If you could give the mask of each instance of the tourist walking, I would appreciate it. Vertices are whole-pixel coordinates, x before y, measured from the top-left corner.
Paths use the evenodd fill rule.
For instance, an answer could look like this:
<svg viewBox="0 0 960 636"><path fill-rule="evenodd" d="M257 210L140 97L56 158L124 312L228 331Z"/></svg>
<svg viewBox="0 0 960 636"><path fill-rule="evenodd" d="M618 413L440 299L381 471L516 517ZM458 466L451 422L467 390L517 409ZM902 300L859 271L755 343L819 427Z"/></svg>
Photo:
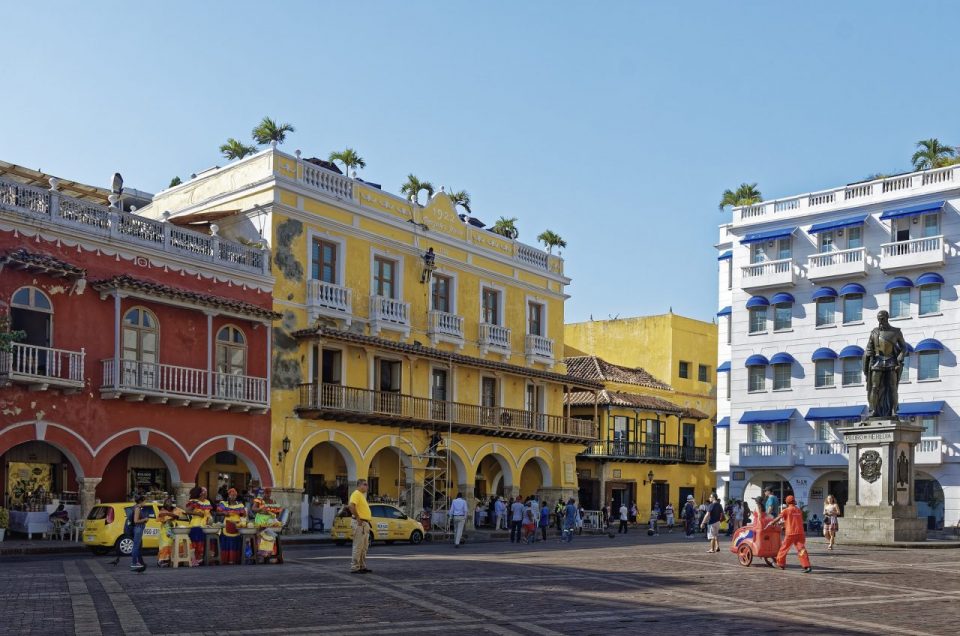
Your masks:
<svg viewBox="0 0 960 636"><path fill-rule="evenodd" d="M448 515L452 520L454 532L454 547L459 548L467 513L467 504L461 492L458 492L456 497L451 503Z"/></svg>
<svg viewBox="0 0 960 636"><path fill-rule="evenodd" d="M146 512L143 508L143 503L145 498L143 494L137 494L135 498L135 505L133 508L131 521L132 525L132 543L131 564L130 569L133 571L142 572L146 566L142 558L142 542L145 526L148 520Z"/></svg>
<svg viewBox="0 0 960 636"><path fill-rule="evenodd" d="M719 503L717 493L711 493L709 500L709 504L706 509L704 517L700 526L706 530L707 538L710 543L710 549L706 552L711 553L717 553L720 551L719 544L719 539L720 525L724 515L723 505Z"/></svg>
<svg viewBox="0 0 960 636"><path fill-rule="evenodd" d="M506 520L505 518L507 507L505 503L501 497L498 497L495 502L495 521L494 530L503 530L507 529Z"/></svg>
<svg viewBox="0 0 960 636"><path fill-rule="evenodd" d="M697 515L694 499L692 495L688 495L682 513L682 517L684 521L685 530L685 534L688 539L693 538L695 525L696 513Z"/></svg>
<svg viewBox="0 0 960 636"><path fill-rule="evenodd" d="M548 536L548 530L551 524L551 517L549 507L546 501L542 505L541 512L540 510L539 526L541 533L542 540L546 543Z"/></svg>
<svg viewBox="0 0 960 636"><path fill-rule="evenodd" d="M674 528L675 516L675 512L672 504L668 502L665 507L665 512L666 522L668 533L672 533Z"/></svg>
<svg viewBox="0 0 960 636"><path fill-rule="evenodd" d="M369 539L372 526L372 514L366 496L368 489L367 479L358 479L356 488L349 498L349 509L354 522L354 529L352 545L351 574L360 574L372 572L366 567L365 560L369 545Z"/></svg>
<svg viewBox="0 0 960 636"><path fill-rule="evenodd" d="M764 489L765 498L764 503L765 512L769 515L776 517L780 511L779 502L778 498L774 495L772 488L768 487Z"/></svg>
<svg viewBox="0 0 960 636"><path fill-rule="evenodd" d="M522 527L525 507L523 505L521 496L517 496L511 507L510 515L510 539L511 543L520 543L522 536Z"/></svg>
<svg viewBox="0 0 960 636"><path fill-rule="evenodd" d="M622 533L625 534L628 532L628 509L625 503L622 503L619 509L619 525L618 534Z"/></svg>
<svg viewBox="0 0 960 636"><path fill-rule="evenodd" d="M633 502L630 507L629 520L630 524L634 524L638 523L638 513L639 513L636 502Z"/></svg>
<svg viewBox="0 0 960 636"><path fill-rule="evenodd" d="M655 504L653 508L650 513L648 524L648 535L654 535L658 534L658 522L660 515L660 511L659 506Z"/></svg>
<svg viewBox="0 0 960 636"><path fill-rule="evenodd" d="M838 526L838 518L840 515L840 509L835 498L832 494L827 496L824 508L824 513L823 534L828 543L827 550L833 550Z"/></svg>
<svg viewBox="0 0 960 636"><path fill-rule="evenodd" d="M802 511L796 505L794 496L790 495L785 498L786 507L780 514L764 526L765 529L777 523L783 524L786 532L776 559L777 564L780 569L786 569L786 558L791 547L795 547L804 573L808 573L812 570L808 554L805 545L805 536Z"/></svg>
<svg viewBox="0 0 960 636"><path fill-rule="evenodd" d="M560 541L572 542L573 537L579 524L580 513L573 498L570 498L567 503L564 509L563 522L563 533Z"/></svg>

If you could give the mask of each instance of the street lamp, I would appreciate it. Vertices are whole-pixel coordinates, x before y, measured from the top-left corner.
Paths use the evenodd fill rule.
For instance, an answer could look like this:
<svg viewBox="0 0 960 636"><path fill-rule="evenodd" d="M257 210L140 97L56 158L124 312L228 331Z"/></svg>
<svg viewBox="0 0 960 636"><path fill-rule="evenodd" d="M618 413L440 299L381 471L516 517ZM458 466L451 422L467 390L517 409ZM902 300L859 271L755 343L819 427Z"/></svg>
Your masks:
<svg viewBox="0 0 960 636"><path fill-rule="evenodd" d="M278 463L282 462L285 458L285 456L289 453L291 446L291 442L289 438L285 435L282 441L282 450L278 454Z"/></svg>

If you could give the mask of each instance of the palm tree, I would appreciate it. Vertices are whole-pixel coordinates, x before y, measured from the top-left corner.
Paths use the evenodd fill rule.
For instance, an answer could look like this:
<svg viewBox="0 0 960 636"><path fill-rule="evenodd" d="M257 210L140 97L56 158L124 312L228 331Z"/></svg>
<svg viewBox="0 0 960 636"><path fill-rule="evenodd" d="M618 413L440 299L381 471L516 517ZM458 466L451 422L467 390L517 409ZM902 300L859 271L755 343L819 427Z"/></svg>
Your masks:
<svg viewBox="0 0 960 636"><path fill-rule="evenodd" d="M935 138L918 141L916 145L918 149L913 155L911 160L916 170L922 170L941 167L949 164L950 160L956 155L956 150L952 147L941 144L937 138Z"/></svg>
<svg viewBox="0 0 960 636"><path fill-rule="evenodd" d="M241 159L248 155L255 153L257 149L253 146L244 144L238 140L233 138L228 138L227 142L220 146L220 151L227 160Z"/></svg>
<svg viewBox="0 0 960 636"><path fill-rule="evenodd" d="M454 206L460 205L468 214L472 213L470 205L471 203L470 195L464 190L450 193L449 197Z"/></svg>
<svg viewBox="0 0 960 636"><path fill-rule="evenodd" d="M751 184L743 183L734 191L728 189L723 192L721 201L718 207L722 212L726 206L737 207L751 205L761 202L763 199L756 183Z"/></svg>
<svg viewBox="0 0 960 636"><path fill-rule="evenodd" d="M331 162L339 162L344 166L345 174L350 177L350 171L356 168L365 168L366 164L364 159L353 149L349 147L342 151L330 153L328 159Z"/></svg>
<svg viewBox="0 0 960 636"><path fill-rule="evenodd" d="M274 141L281 145L285 140L286 134L295 132L294 126L287 123L279 124L270 118L265 116L262 120L252 131L252 136L255 142L259 145L267 145Z"/></svg>
<svg viewBox="0 0 960 636"><path fill-rule="evenodd" d="M553 247L566 248L567 244L565 240L553 231L548 229L537 236L537 240L543 244L547 249L548 254L552 254Z"/></svg>
<svg viewBox="0 0 960 636"><path fill-rule="evenodd" d="M517 239L519 235L519 232L515 225L518 220L516 217L510 218L500 217L495 223L491 229L492 232L511 239Z"/></svg>
<svg viewBox="0 0 960 636"><path fill-rule="evenodd" d="M400 192L409 195L413 195L415 203L419 204L419 194L422 190L427 192L428 198L434 196L434 187L429 181L420 181L414 174L409 174L406 182L401 187Z"/></svg>

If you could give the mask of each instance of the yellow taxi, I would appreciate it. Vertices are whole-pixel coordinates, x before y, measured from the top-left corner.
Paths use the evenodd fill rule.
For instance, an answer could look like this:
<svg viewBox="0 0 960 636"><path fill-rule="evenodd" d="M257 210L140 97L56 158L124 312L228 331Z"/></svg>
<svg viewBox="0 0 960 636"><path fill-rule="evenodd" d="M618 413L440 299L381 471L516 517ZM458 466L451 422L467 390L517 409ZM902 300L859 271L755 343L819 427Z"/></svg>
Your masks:
<svg viewBox="0 0 960 636"><path fill-rule="evenodd" d="M377 503L371 503L372 526L370 539L371 543L377 540L393 543L395 541L408 541L412 544L420 544L424 537L424 528L420 522L410 518L401 510L393 505ZM353 538L353 519L349 517L343 517L337 516L331 529L331 537L337 545L342 545Z"/></svg>
<svg viewBox="0 0 960 636"><path fill-rule="evenodd" d="M104 554L114 550L125 556L132 554L133 543L132 538L124 535L124 529L128 507L132 515L133 502L96 504L87 516L84 526L82 540L95 554ZM144 502L143 508L149 519L145 526L142 547L146 549L157 549L159 545L160 525L157 520L158 504L154 502Z"/></svg>

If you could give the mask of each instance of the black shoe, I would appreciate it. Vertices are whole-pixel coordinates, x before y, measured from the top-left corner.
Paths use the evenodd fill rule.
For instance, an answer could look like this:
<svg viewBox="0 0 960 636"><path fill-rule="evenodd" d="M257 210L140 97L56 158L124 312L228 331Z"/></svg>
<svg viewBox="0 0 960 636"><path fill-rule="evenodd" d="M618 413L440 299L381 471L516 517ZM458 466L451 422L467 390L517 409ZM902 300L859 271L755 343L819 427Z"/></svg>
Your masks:
<svg viewBox="0 0 960 636"><path fill-rule="evenodd" d="M351 569L350 574L361 574L365 571L363 570L359 570L352 570Z"/></svg>
<svg viewBox="0 0 960 636"><path fill-rule="evenodd" d="M804 573L810 573L812 572L812 568L810 567L805 567L807 568L803 568L802 571Z"/></svg>
<svg viewBox="0 0 960 636"><path fill-rule="evenodd" d="M370 569L366 568L362 568L359 572L365 574L374 572Z"/></svg>

